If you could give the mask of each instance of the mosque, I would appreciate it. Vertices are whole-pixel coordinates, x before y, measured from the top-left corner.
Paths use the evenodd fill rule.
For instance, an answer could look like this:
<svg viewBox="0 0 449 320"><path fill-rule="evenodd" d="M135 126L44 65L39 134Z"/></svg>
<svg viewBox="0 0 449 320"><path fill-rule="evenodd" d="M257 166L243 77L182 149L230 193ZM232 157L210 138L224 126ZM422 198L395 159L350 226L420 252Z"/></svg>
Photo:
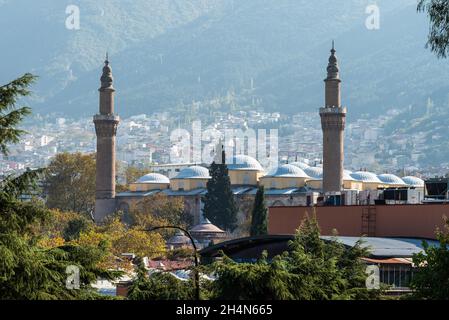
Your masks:
<svg viewBox="0 0 449 320"><path fill-rule="evenodd" d="M341 105L341 86L340 71L334 46L332 46L325 82L325 106L319 110L323 133L323 165L310 166L306 159L280 165L274 168L263 168L257 160L247 155L236 155L227 163L232 188L239 211L239 225L244 227L248 225L249 217L257 189L261 185L265 187L266 202L270 210L270 224L275 232L287 234L289 220L282 221L286 228L279 227L272 213L272 208L279 208L278 213L288 207L298 211L302 208L337 207L353 207L368 208L368 221L370 221L369 210L380 205L420 205L425 199L425 182L420 178L411 176L401 177L391 174L377 174L366 171L353 172L344 169L344 151L343 141L347 108ZM186 211L193 216L195 224L202 224L202 198L207 191L206 186L210 177L208 167L196 165L184 168L170 179L165 175L153 172L141 177L131 185L128 191L115 194L115 136L120 120L114 113L114 94L112 70L106 58L101 79L100 98L100 113L94 116L94 120L97 136L97 176L95 218L98 222L117 210L127 212L141 200L159 194L164 194L170 197L181 197L184 201ZM362 213L360 221L364 219Z"/></svg>

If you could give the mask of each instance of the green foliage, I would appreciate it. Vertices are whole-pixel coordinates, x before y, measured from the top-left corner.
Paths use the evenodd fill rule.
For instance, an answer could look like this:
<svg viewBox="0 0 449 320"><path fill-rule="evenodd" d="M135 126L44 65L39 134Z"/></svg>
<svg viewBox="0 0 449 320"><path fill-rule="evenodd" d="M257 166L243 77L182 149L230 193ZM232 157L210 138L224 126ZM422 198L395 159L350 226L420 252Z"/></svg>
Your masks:
<svg viewBox="0 0 449 320"><path fill-rule="evenodd" d="M95 202L95 182L96 178L95 155L84 155L80 153L71 154L67 153L63 153L57 155L50 163L46 172L45 184L47 197L47 206L51 208L82 213L89 213L93 209Z"/></svg>
<svg viewBox="0 0 449 320"><path fill-rule="evenodd" d="M86 232L91 228L91 222L86 219L87 218L81 217L69 221L66 227L64 228L63 233L63 237L65 241L70 241L78 239L81 233Z"/></svg>
<svg viewBox="0 0 449 320"><path fill-rule="evenodd" d="M266 235L268 232L267 220L268 218L268 211L265 204L264 187L260 186L256 194L254 205L252 212L252 216L250 234L252 236Z"/></svg>
<svg viewBox="0 0 449 320"><path fill-rule="evenodd" d="M207 193L204 197L204 216L210 220L210 221L226 231L234 231L237 226L237 208L231 188L230 180L226 164L216 164L215 162L211 164L210 173L211 178L207 184Z"/></svg>
<svg viewBox="0 0 449 320"><path fill-rule="evenodd" d="M31 113L31 109L27 107L16 108L17 100L21 97L30 95L28 88L36 79L36 76L27 73L21 77L7 84L0 87L0 153L4 154L8 154L8 149L7 145L10 143L18 143L21 135L26 132L17 128L21 121L22 123L23 118Z"/></svg>
<svg viewBox="0 0 449 320"><path fill-rule="evenodd" d="M421 12L423 11L427 12L430 19L430 28L427 46L440 58L446 58L449 51L449 0L419 0L417 10Z"/></svg>
<svg viewBox="0 0 449 320"><path fill-rule="evenodd" d="M418 299L449 300L449 222L446 222L445 231L437 231L437 238L439 241L439 246L430 246L425 240L423 243L424 251L413 256L413 263L418 267L411 282L411 287L414 291L413 298Z"/></svg>
<svg viewBox="0 0 449 320"><path fill-rule="evenodd" d="M105 252L104 248L89 246L82 247L66 246L49 250L39 247L37 243L39 239L33 232L33 225L45 225L51 216L49 210L39 201L27 202L22 202L16 196L30 191L29 183L24 183L36 176L36 172L28 172L21 177L2 182L0 193L0 299L83 299L99 297L91 287L90 283L100 277L112 279L119 273L109 272L97 266ZM66 288L65 281L67 277L65 270L68 265L74 265L80 267L80 290L70 290Z"/></svg>
<svg viewBox="0 0 449 320"><path fill-rule="evenodd" d="M381 291L367 291L365 284L365 266L360 259L369 253L361 247L361 242L349 250L342 244L335 241L324 241L320 239L320 233L316 218L307 218L303 222L290 246L290 252L274 257L270 262L265 254L256 264L243 263L239 264L225 257L222 262L216 262L213 267L218 277L213 284L213 297L217 299L264 300L278 299L283 300L316 300L379 299Z"/></svg>
<svg viewBox="0 0 449 320"><path fill-rule="evenodd" d="M133 300L192 300L194 296L194 287L190 281L183 281L179 280L169 273L161 272L155 272L149 276L142 262L140 262L137 276L129 290L128 299Z"/></svg>

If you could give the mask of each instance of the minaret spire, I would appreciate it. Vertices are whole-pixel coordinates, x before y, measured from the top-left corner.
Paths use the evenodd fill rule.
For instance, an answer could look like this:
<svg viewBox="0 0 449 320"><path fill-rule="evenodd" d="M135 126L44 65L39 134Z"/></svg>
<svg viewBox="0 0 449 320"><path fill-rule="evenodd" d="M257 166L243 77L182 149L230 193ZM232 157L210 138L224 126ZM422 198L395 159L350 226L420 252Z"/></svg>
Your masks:
<svg viewBox="0 0 449 320"><path fill-rule="evenodd" d="M116 152L115 148L116 140L116 132L120 120L118 116L114 114L114 98L115 90L113 86L113 82L112 69L109 63L108 53L106 53L106 58L100 79L101 83L99 90L100 99L99 100L99 113L94 116L94 121L97 139L96 168L96 196L94 217L96 222L100 222L107 216L115 212L115 193L116 189L115 178L115 170Z"/></svg>
<svg viewBox="0 0 449 320"><path fill-rule="evenodd" d="M344 136L345 122L347 110L341 104L341 81L339 73L339 69L338 60L336 56L335 43L336 42L332 41L332 47L327 68L327 76L325 80L325 106L320 109L320 114L323 133L323 191L325 195L340 193L343 188L344 140Z"/></svg>

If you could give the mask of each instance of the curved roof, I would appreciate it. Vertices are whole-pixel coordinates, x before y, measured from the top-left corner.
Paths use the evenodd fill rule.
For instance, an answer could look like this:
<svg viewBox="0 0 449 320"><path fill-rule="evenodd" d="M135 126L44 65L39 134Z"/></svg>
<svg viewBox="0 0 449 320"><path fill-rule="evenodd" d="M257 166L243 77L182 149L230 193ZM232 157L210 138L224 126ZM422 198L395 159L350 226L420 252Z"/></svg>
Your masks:
<svg viewBox="0 0 449 320"><path fill-rule="evenodd" d="M321 180L323 177L323 168L321 167L310 167L305 169L304 168L304 172L310 177L314 179Z"/></svg>
<svg viewBox="0 0 449 320"><path fill-rule="evenodd" d="M180 230L178 230L174 236L170 238L167 242L167 244L172 245L191 245L191 241L189 237L188 237Z"/></svg>
<svg viewBox="0 0 449 320"><path fill-rule="evenodd" d="M343 173L343 180L346 181L355 181L355 179L351 176L352 172L353 171L348 170L344 170Z"/></svg>
<svg viewBox="0 0 449 320"><path fill-rule="evenodd" d="M379 179L376 174L370 172L364 171L359 171L351 174L350 175L354 180L369 183L382 183Z"/></svg>
<svg viewBox="0 0 449 320"><path fill-rule="evenodd" d="M421 179L417 177L413 176L406 176L408 177L403 177L402 180L408 185L415 187L424 187L424 180Z"/></svg>
<svg viewBox="0 0 449 320"><path fill-rule="evenodd" d="M297 167L298 167L303 170L311 166L309 166L309 165L303 162L294 162L290 164Z"/></svg>
<svg viewBox="0 0 449 320"><path fill-rule="evenodd" d="M227 165L229 170L233 171L234 170L238 170L259 171L264 171L263 167L261 165L255 158L245 155L238 155L234 156L231 162Z"/></svg>
<svg viewBox="0 0 449 320"><path fill-rule="evenodd" d="M197 233L225 233L225 231L221 230L221 229L214 225L207 219L205 219L204 222L200 223L200 224L195 226L189 230L190 232Z"/></svg>
<svg viewBox="0 0 449 320"><path fill-rule="evenodd" d="M386 184L395 185L406 185L406 184L402 179L395 175L391 174L380 174L382 175L378 175L379 180Z"/></svg>
<svg viewBox="0 0 449 320"><path fill-rule="evenodd" d="M150 173L139 178L135 183L144 184L169 184L170 182L169 178L161 174L155 173Z"/></svg>
<svg viewBox="0 0 449 320"><path fill-rule="evenodd" d="M209 170L206 168L199 166L193 166L184 169L180 171L178 175L173 178L174 179L210 179Z"/></svg>
<svg viewBox="0 0 449 320"><path fill-rule="evenodd" d="M285 164L278 167L271 169L265 177L266 178L280 177L293 178L307 178L309 177L303 170L296 166L289 164Z"/></svg>

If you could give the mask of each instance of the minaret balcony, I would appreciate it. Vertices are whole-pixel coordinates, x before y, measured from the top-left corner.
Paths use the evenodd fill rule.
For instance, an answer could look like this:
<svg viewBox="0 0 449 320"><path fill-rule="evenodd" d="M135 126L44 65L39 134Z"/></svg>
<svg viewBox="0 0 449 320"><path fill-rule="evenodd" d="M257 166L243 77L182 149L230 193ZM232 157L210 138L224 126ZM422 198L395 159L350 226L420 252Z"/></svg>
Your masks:
<svg viewBox="0 0 449 320"><path fill-rule="evenodd" d="M331 106L333 107L324 107L320 108L320 114L346 114L347 112L347 108L345 107L337 107Z"/></svg>
<svg viewBox="0 0 449 320"><path fill-rule="evenodd" d="M101 114L97 114L96 116L95 114L93 118L94 122L99 121L107 121L120 122L120 118L118 115L110 114L105 115Z"/></svg>

